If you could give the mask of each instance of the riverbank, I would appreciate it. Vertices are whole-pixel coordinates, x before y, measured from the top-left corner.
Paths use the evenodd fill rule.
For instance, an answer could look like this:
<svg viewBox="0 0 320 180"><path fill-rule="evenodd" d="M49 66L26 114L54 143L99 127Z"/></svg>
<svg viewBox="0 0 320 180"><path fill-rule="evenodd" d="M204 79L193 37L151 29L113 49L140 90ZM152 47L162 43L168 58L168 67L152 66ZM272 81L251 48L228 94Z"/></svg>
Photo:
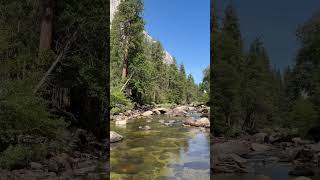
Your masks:
<svg viewBox="0 0 320 180"><path fill-rule="evenodd" d="M122 113L111 115L111 122L114 122L116 126L121 126L125 127L127 123L136 119L142 119L151 118L158 115L165 115L171 118L178 117L183 117L182 121L183 121L182 126L188 126L201 127L210 128L210 124L209 115L210 108L202 104L191 104L189 105L174 105L167 107L161 107L161 105L157 105L153 106L149 105L138 107L132 110L128 110ZM116 132L110 131L110 142L112 143L120 141L124 138ZM176 121L173 120L165 122L166 121L160 121L163 125L170 126ZM139 128L146 130L150 130L152 128L147 125ZM198 114L198 116L192 116L192 114Z"/></svg>
<svg viewBox="0 0 320 180"><path fill-rule="evenodd" d="M46 160L39 162L32 162L26 167L19 169L10 170L6 169L0 169L0 180L19 180L24 179L24 180L47 179L61 179L59 180L76 179L94 180L109 179L109 168L107 153L106 153L109 148L109 140L98 141L92 134L87 132L83 130L77 129L74 133L72 137L72 142L67 146L69 147L64 147L65 151L60 153L49 152Z"/></svg>
<svg viewBox="0 0 320 180"><path fill-rule="evenodd" d="M320 177L319 167L320 159L320 144L309 140L304 140L298 137L283 136L279 133L270 134L261 132L251 136L249 135L231 139L220 137L213 137L213 142L211 148L213 151L211 162L211 166L214 178L218 180L243 180L260 179L255 175L264 175L267 179L282 180L291 180L303 176L308 177L311 179L319 179Z"/></svg>

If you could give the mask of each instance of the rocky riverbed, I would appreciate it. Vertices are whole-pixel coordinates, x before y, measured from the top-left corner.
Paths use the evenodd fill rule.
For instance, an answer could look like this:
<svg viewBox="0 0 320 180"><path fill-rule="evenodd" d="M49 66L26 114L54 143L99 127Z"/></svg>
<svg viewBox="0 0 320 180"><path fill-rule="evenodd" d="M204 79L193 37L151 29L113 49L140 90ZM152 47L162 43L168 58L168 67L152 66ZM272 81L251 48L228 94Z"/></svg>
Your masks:
<svg viewBox="0 0 320 180"><path fill-rule="evenodd" d="M210 179L210 158L209 131L210 123L207 117L208 109L204 106L195 107L189 106L177 106L179 107L167 108L156 107L149 109L145 109L138 111L131 111L114 116L111 125L110 141L115 143L111 143L110 162L111 179L193 179L206 180Z"/></svg>
<svg viewBox="0 0 320 180"><path fill-rule="evenodd" d="M71 143L65 152L61 153L49 153L47 159L41 162L31 162L28 167L22 169L8 170L4 169L0 169L0 180L39 180L37 179L60 180L104 180L109 178L109 163L105 163L108 161L107 153L106 153L109 147L109 140L99 141L96 140L93 135L83 130L79 130L78 133L82 138L82 144L79 144L79 142L75 142Z"/></svg>
<svg viewBox="0 0 320 180"><path fill-rule="evenodd" d="M320 145L313 142L296 137L292 138L283 137L265 133L257 133L257 134L236 139L230 139L213 137L213 143L211 148L213 151L211 162L213 175L214 179L221 180L258 180L263 179L288 180L300 178L304 177L305 180L312 179L316 180L320 179L319 165L320 149ZM259 177L256 175L262 175Z"/></svg>

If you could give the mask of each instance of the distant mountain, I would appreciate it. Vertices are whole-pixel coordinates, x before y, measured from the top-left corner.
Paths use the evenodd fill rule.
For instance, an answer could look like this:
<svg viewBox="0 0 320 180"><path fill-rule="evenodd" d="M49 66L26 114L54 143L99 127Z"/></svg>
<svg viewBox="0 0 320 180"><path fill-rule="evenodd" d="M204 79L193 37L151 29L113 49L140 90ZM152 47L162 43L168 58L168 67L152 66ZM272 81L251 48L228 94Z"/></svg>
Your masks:
<svg viewBox="0 0 320 180"><path fill-rule="evenodd" d="M116 11L119 4L120 4L121 0L111 0L110 5L110 23L111 23L114 17L114 15ZM173 58L170 53L166 52L168 51L163 51L165 52L164 62L168 64L173 64L174 62ZM155 41L145 30L144 33L147 39L151 41Z"/></svg>

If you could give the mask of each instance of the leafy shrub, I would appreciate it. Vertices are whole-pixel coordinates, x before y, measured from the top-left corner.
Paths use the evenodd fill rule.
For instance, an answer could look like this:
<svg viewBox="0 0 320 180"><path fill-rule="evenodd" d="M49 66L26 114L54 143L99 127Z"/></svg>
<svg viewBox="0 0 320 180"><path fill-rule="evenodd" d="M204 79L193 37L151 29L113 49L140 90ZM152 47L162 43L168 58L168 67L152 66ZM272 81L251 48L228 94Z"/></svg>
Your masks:
<svg viewBox="0 0 320 180"><path fill-rule="evenodd" d="M113 114L125 111L125 110L130 109L132 108L132 104L131 102L125 95L121 90L121 89L117 87L113 87L112 89L111 87L110 98L110 104L112 109L111 110L111 114Z"/></svg>
<svg viewBox="0 0 320 180"><path fill-rule="evenodd" d="M68 132L66 129L67 125L62 118L58 118L49 113L47 103L40 97L33 94L32 89L34 86L27 80L12 80L9 82L1 82L4 86L0 88L0 154L0 163L3 168L16 168L23 167L31 161L35 161L43 159L49 147L56 151L60 151L62 147L67 144L68 136ZM18 137L32 137L41 139L45 139L45 142L40 143L34 142L20 142Z"/></svg>
<svg viewBox="0 0 320 180"><path fill-rule="evenodd" d="M38 161L45 158L47 154L47 149L46 145L40 145L28 146L19 144L12 146L10 145L5 151L0 154L0 164L2 168L9 169L14 169L26 167L30 162L34 161Z"/></svg>
<svg viewBox="0 0 320 180"><path fill-rule="evenodd" d="M36 135L46 137L49 139L55 139L57 135L57 129L64 129L66 126L65 122L61 119L52 116L47 110L47 103L40 97L35 96L32 92L32 88L28 88L28 82L16 80L6 84L7 90L0 92L0 137L4 136L9 137L15 137L19 135Z"/></svg>
<svg viewBox="0 0 320 180"><path fill-rule="evenodd" d="M317 112L314 105L310 100L306 99L300 99L295 102L295 103L292 110L289 114L289 118L290 118L288 126L292 128L297 127L297 131L302 135L306 135L307 132L310 128L315 126L317 122L318 117Z"/></svg>

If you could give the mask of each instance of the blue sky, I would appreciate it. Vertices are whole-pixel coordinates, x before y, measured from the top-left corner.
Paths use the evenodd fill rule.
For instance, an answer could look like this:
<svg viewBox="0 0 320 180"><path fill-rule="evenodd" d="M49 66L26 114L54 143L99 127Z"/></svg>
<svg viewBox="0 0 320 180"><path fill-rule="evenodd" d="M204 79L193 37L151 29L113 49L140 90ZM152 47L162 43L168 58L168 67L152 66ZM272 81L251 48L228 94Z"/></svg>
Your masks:
<svg viewBox="0 0 320 180"><path fill-rule="evenodd" d="M145 29L150 35L161 42L163 46L170 54L176 58L178 64L183 63L188 74L191 73L197 83L201 82L203 77L202 71L210 64L210 0L144 0L144 8Z"/></svg>
<svg viewBox="0 0 320 180"><path fill-rule="evenodd" d="M320 10L320 0L243 0L232 0L235 6L240 19L240 24L243 36L246 46L256 37L262 37L270 57L271 62L281 69L291 64L293 64L299 45L295 35L297 27L310 18L315 11ZM225 6L231 1L223 0L215 0L216 6L219 15L222 19Z"/></svg>

